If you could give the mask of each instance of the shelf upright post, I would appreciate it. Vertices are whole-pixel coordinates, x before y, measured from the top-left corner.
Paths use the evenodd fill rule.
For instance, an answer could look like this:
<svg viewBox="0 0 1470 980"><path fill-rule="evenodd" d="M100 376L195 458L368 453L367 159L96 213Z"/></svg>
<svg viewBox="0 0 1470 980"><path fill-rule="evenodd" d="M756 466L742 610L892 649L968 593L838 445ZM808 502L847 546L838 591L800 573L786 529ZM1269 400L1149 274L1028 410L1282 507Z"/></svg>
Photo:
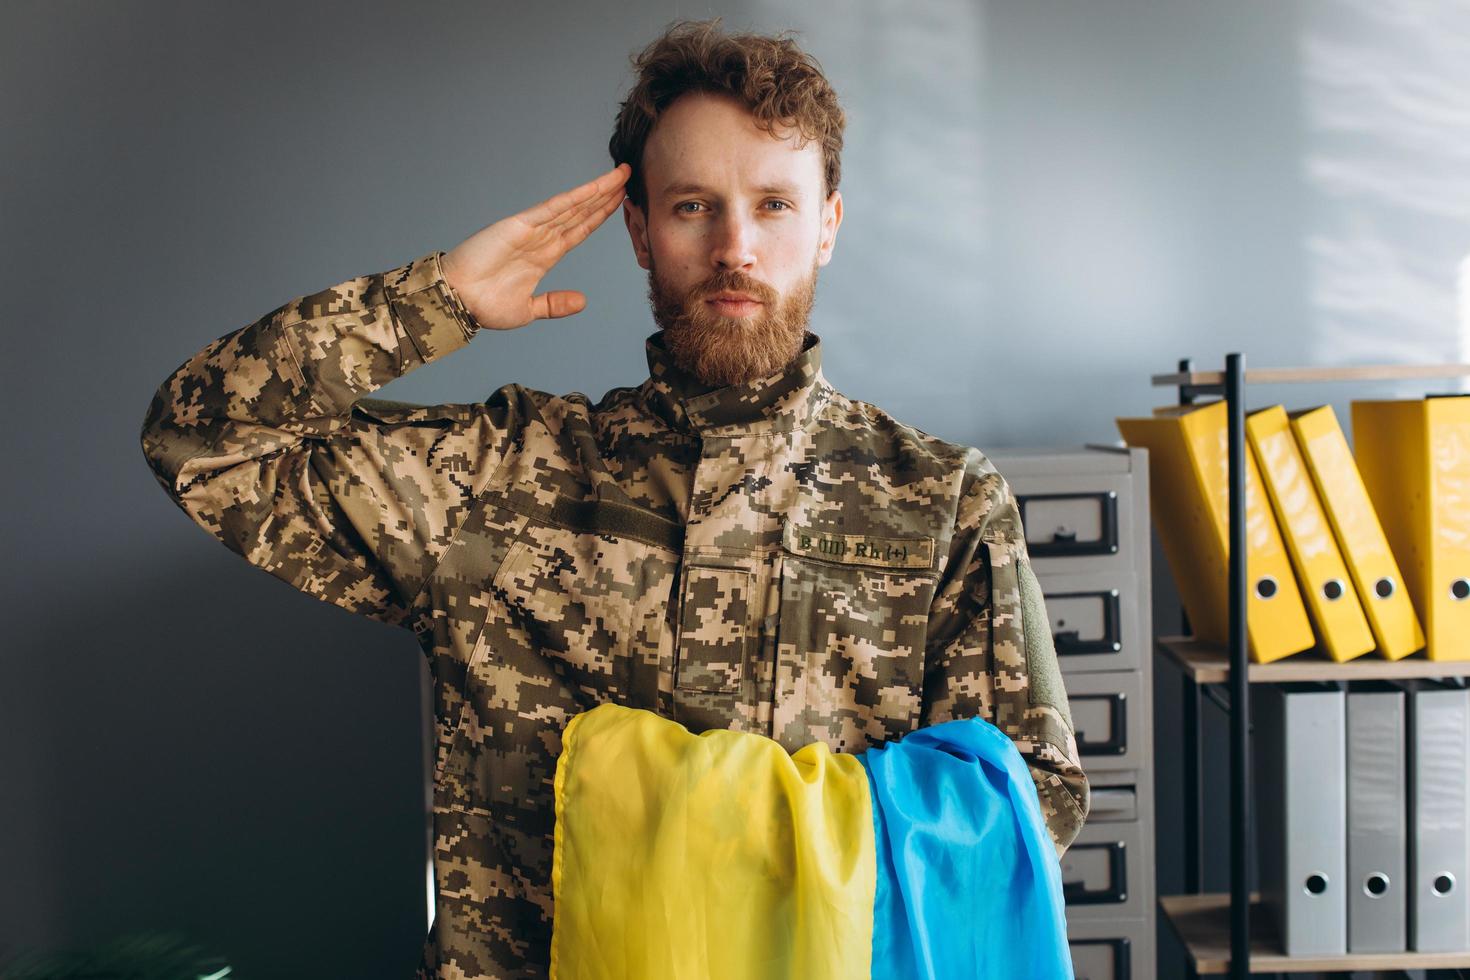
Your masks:
<svg viewBox="0 0 1470 980"><path fill-rule="evenodd" d="M1204 890L1203 827L1204 801L1203 797L1202 712L1203 702L1201 685L1187 672L1180 671L1183 741L1183 758L1185 774L1183 789L1184 819L1182 827L1185 845L1184 868L1184 884L1186 893L1198 894ZM1182 406L1195 404L1195 392L1182 382L1178 387L1178 403ZM1182 375L1193 372L1193 359L1183 358L1178 361L1178 370ZM1190 634L1190 627L1187 612L1181 610L1181 634Z"/></svg>
<svg viewBox="0 0 1470 980"><path fill-rule="evenodd" d="M1250 899L1248 870L1252 864L1249 849L1250 798L1247 583L1246 472L1244 421L1244 393L1245 359L1242 353L1231 353L1226 356L1225 387L1228 414L1229 518L1230 739L1231 825L1231 975L1234 980L1246 980L1250 975Z"/></svg>

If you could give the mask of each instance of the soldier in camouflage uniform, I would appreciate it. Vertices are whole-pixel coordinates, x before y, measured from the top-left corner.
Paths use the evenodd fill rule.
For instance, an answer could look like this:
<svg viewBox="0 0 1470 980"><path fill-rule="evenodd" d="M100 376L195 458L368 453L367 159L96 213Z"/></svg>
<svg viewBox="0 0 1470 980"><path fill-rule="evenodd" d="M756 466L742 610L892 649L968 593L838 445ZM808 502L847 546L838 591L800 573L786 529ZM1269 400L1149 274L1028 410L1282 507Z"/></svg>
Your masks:
<svg viewBox="0 0 1470 980"><path fill-rule="evenodd" d="M766 301L780 299L773 282L792 277L770 257L800 249L813 271L829 257L840 215L831 154L792 148L706 92L662 106L648 149L613 170L437 252L294 299L209 344L160 386L145 415L141 445L168 495L197 523L242 557L309 595L411 632L428 658L435 690L437 753L433 770L437 914L426 944L421 977L546 976L552 910L553 776L564 726L576 714L609 699L676 719L696 733L714 726L767 735L791 751L818 739L835 751L854 752L955 717L982 716L1010 735L1029 767L1059 857L1080 830L1089 806L1066 697L1011 487L979 450L941 441L841 394L820 371L821 343L796 319L796 353L774 368L733 383L700 375L665 344L667 329L646 340L649 378L596 400L505 385L483 402L419 406L365 397L487 331L579 312L586 297L567 290L533 296L536 284L565 253L621 206L652 289L654 251L674 275L684 254L691 307L736 289ZM797 217L758 207L768 196L683 195L706 223L664 218L650 184L661 167L697 162L703 145L714 165L701 175L736 183L774 161L808 196L792 195ZM724 304L717 329L738 330L765 304ZM732 43L705 28L702 59ZM827 196L820 195L820 161L827 157Z"/></svg>

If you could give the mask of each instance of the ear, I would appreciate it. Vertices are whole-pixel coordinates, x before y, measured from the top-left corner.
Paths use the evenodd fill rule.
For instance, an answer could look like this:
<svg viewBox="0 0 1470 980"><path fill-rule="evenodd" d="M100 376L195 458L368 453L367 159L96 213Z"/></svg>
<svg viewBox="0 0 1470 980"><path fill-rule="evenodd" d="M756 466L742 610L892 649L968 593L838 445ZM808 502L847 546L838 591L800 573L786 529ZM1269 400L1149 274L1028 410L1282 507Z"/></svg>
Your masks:
<svg viewBox="0 0 1470 980"><path fill-rule="evenodd" d="M843 209L840 191L834 190L823 206L822 226L818 254L818 265L825 266L830 260L837 232L842 220Z"/></svg>
<svg viewBox="0 0 1470 980"><path fill-rule="evenodd" d="M646 217L642 209L633 204L631 198L625 198L623 202L623 211L626 225L639 266L646 270L650 269L650 250L647 233Z"/></svg>

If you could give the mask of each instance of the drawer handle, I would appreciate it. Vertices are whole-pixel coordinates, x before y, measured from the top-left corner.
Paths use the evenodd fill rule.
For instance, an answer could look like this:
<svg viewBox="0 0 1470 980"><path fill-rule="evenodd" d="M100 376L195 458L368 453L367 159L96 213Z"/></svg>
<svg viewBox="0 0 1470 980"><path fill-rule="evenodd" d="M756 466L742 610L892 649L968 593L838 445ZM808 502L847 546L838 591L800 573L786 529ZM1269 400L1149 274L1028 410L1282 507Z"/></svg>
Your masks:
<svg viewBox="0 0 1470 980"><path fill-rule="evenodd" d="M1137 795L1135 787L1096 787L1091 794L1091 805L1088 816L1088 821L1097 820L1120 819L1137 820Z"/></svg>

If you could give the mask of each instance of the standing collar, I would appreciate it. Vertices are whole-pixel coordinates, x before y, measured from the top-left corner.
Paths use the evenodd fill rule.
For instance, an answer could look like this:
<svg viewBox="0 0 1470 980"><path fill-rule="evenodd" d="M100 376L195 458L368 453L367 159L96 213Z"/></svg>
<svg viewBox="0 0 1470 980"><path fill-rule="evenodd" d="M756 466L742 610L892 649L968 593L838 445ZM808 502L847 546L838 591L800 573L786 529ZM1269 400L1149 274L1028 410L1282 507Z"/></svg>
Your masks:
<svg viewBox="0 0 1470 980"><path fill-rule="evenodd" d="M650 375L640 388L645 405L674 429L699 432L737 426L753 430L788 431L807 427L832 397L833 391L820 370L821 348L819 336L807 331L801 353L789 365L770 375L753 381L719 388L702 383L676 365L664 345L661 331L648 337L645 343Z"/></svg>

